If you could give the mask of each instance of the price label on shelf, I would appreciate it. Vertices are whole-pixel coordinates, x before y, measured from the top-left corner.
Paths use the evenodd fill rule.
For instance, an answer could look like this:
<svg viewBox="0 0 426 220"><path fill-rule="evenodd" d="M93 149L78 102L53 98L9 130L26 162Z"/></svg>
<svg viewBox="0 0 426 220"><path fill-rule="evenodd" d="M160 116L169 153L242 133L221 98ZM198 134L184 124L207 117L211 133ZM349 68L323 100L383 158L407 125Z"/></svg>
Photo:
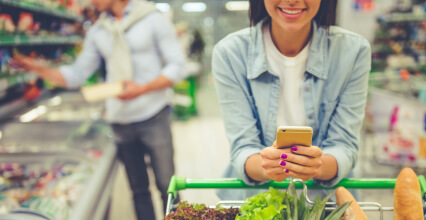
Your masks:
<svg viewBox="0 0 426 220"><path fill-rule="evenodd" d="M21 38L18 36L17 35L14 39L14 43L16 44L20 44L21 42Z"/></svg>
<svg viewBox="0 0 426 220"><path fill-rule="evenodd" d="M15 78L10 76L9 78L8 76L8 86L14 86L16 84L15 79Z"/></svg>
<svg viewBox="0 0 426 220"><path fill-rule="evenodd" d="M30 209L41 213L45 215L54 219L63 220L68 219L68 207L66 203L57 199L51 198L40 198L33 201L30 205Z"/></svg>
<svg viewBox="0 0 426 220"><path fill-rule="evenodd" d="M43 42L43 41L42 37L38 36L39 37L35 37L31 38L31 43L34 43L39 44Z"/></svg>

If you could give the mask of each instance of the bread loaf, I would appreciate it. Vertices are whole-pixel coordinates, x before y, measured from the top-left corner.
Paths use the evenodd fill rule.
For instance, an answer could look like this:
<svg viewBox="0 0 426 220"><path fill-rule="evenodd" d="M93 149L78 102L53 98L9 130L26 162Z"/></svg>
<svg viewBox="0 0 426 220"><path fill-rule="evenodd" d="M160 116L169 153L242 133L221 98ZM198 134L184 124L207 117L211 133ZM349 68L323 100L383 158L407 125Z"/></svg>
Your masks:
<svg viewBox="0 0 426 220"><path fill-rule="evenodd" d="M120 82L114 82L112 83L99 83L94 85L88 86L83 87L81 90L82 93L84 98L87 102L96 102L103 101L108 98L114 98L124 91L123 84Z"/></svg>
<svg viewBox="0 0 426 220"><path fill-rule="evenodd" d="M348 208L345 212L343 220L367 220L368 218L358 204L355 199L352 195L346 188L342 187L338 187L335 191L336 198L337 202L338 207L339 206L347 202L351 202L350 206Z"/></svg>
<svg viewBox="0 0 426 220"><path fill-rule="evenodd" d="M399 174L397 178L396 183L394 190L394 220L423 220L424 218L423 206L422 202L420 185L417 176L414 171L410 168L404 168Z"/></svg>

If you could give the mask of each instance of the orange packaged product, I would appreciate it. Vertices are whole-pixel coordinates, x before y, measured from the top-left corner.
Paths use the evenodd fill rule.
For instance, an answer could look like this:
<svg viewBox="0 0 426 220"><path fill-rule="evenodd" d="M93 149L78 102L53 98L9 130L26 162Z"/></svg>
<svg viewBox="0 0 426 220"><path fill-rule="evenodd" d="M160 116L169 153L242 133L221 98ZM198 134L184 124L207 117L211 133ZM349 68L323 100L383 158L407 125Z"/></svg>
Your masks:
<svg viewBox="0 0 426 220"><path fill-rule="evenodd" d="M33 15L29 13L21 13L20 16L18 23L18 30L20 31L27 32L31 31L31 30L33 26L34 21L33 20Z"/></svg>
<svg viewBox="0 0 426 220"><path fill-rule="evenodd" d="M9 32L11 33L15 31L16 27L10 15L8 14L0 14L0 31L4 31Z"/></svg>

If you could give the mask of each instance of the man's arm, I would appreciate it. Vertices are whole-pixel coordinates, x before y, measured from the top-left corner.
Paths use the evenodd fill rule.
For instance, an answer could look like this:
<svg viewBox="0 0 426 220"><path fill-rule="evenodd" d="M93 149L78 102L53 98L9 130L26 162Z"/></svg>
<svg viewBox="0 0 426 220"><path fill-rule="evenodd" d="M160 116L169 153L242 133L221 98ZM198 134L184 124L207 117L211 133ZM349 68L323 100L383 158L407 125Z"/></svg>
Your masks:
<svg viewBox="0 0 426 220"><path fill-rule="evenodd" d="M176 35L176 32L171 22L162 14L157 13L152 17L156 21L153 25L153 29L156 42L160 51L161 57L165 62L165 65L161 72L162 75L167 78L174 83L178 82L184 79L187 74L185 66L186 64L186 58L181 44L180 44Z"/></svg>
<svg viewBox="0 0 426 220"><path fill-rule="evenodd" d="M170 87L174 84L173 83L172 81L166 77L162 75L161 75L154 80L146 84L137 84L132 81L125 81L123 82L124 86L124 91L117 98L124 100L130 100L144 94L152 91L159 90Z"/></svg>
<svg viewBox="0 0 426 220"><path fill-rule="evenodd" d="M45 80L49 81L58 86L62 87L66 87L66 81L64 77L59 70L60 69L50 68L39 63L35 61L31 58L22 56L20 56L14 59L14 63L20 66L26 70L31 72L37 75L41 78Z"/></svg>
<svg viewBox="0 0 426 220"><path fill-rule="evenodd" d="M87 33L82 50L76 60L72 65L64 66L58 68L51 68L36 61L31 58L23 56L19 56L15 58L13 62L27 71L31 72L38 75L41 78L51 82L58 86L70 88L76 88L85 82L87 78L91 76L99 67L101 57L96 47L93 29L90 29Z"/></svg>

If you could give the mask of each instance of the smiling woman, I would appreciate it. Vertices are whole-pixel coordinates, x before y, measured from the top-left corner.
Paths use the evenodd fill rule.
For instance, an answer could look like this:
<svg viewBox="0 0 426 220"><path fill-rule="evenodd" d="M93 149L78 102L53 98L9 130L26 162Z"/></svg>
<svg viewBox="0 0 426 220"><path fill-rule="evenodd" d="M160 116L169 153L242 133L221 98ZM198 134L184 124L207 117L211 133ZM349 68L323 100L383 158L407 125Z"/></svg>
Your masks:
<svg viewBox="0 0 426 220"><path fill-rule="evenodd" d="M368 80L371 62L370 45L363 37L338 27L334 26L337 0L250 0L250 19L252 27L229 35L215 46L212 65L218 96L221 106L228 138L231 144L231 160L224 176L241 178L248 184L260 184L270 180L281 181L287 178L313 179L320 184L327 186L335 185L343 178L349 176L357 161L357 152L361 126L364 117ZM276 126L308 126L313 128L312 146L297 145L282 149L276 149ZM220 191L219 196L223 199L243 199L260 192L254 191L237 192L233 191Z"/></svg>

